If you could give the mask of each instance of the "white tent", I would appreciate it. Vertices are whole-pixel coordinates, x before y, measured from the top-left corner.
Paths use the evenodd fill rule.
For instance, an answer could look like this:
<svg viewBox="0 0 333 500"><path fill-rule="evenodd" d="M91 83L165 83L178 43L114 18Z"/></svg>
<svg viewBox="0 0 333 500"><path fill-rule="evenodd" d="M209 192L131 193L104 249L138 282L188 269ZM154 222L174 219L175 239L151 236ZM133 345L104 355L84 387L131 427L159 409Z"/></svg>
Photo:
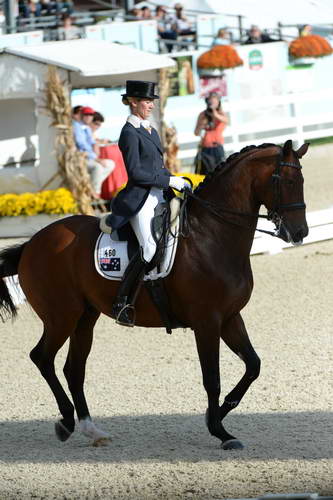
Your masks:
<svg viewBox="0 0 333 500"><path fill-rule="evenodd" d="M162 68L172 67L175 63L172 59L164 55L146 53L130 47L101 41L76 40L74 41L52 42L37 45L13 47L0 50L0 193L13 192L35 191L39 189L52 178L57 169L54 147L55 131L51 124L51 118L45 111L44 89L48 64L56 66L63 82L68 86L69 92L74 88L112 87L123 86L127 79L137 79L158 81L157 71ZM53 183L49 188L55 187Z"/></svg>
<svg viewBox="0 0 333 500"><path fill-rule="evenodd" d="M70 73L70 82L73 87L91 87L96 86L103 87L123 85L127 77L133 79L137 77L143 79L148 72L153 72L153 77L156 77L155 70L161 68L165 68L174 66L174 61L165 55L159 55L140 51L131 47L109 42L89 40L75 40L71 41L50 42L37 45L30 45L8 48L3 50L4 53L45 64L54 65L65 70ZM0 65L0 78L3 69ZM3 87L0 92L4 93ZM16 59L16 66L19 61Z"/></svg>

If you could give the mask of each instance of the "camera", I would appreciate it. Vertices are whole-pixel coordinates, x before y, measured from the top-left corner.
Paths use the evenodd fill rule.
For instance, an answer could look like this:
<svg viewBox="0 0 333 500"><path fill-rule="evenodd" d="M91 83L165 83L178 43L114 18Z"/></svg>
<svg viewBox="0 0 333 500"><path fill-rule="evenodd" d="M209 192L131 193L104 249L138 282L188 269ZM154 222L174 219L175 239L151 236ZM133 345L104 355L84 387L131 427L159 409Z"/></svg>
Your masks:
<svg viewBox="0 0 333 500"><path fill-rule="evenodd" d="M214 125L213 108L211 106L209 102L207 103L207 107L205 111L205 116L207 120L207 126L210 130L211 129L215 126Z"/></svg>

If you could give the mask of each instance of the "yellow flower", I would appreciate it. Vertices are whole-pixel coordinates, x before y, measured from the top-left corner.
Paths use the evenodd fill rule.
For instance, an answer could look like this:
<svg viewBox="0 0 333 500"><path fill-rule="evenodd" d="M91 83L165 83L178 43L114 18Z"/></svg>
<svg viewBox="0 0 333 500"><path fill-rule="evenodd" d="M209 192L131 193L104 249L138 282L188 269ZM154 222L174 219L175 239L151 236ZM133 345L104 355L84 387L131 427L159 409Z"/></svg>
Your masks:
<svg viewBox="0 0 333 500"><path fill-rule="evenodd" d="M71 192L68 189L60 188L56 190L51 190L34 193L24 193L19 195L10 193L8 194L0 195L0 216L15 216L24 215L28 216L42 213L49 214L56 214L77 213L78 211L77 205Z"/></svg>

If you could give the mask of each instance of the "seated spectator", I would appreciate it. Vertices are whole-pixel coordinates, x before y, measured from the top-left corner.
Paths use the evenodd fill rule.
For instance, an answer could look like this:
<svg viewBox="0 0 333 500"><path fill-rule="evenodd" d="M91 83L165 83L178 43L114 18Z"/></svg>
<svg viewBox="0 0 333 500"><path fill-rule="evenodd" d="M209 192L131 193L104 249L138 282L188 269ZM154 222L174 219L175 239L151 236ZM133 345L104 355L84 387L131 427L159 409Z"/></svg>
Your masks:
<svg viewBox="0 0 333 500"><path fill-rule="evenodd" d="M141 9L135 8L133 8L129 13L130 19L128 20L142 20L142 13Z"/></svg>
<svg viewBox="0 0 333 500"><path fill-rule="evenodd" d="M70 40L77 39L81 38L81 33L80 29L76 26L72 24L73 19L72 18L69 13L66 13L62 15L62 19L63 25L57 29L57 40Z"/></svg>
<svg viewBox="0 0 333 500"><path fill-rule="evenodd" d="M192 25L187 18L183 13L183 7L180 3L176 3L174 7L175 11L175 15L172 22L173 22L173 27L177 34L181 36L190 35L195 35L196 33Z"/></svg>
<svg viewBox="0 0 333 500"><path fill-rule="evenodd" d="M245 44L251 44L264 43L277 41L261 31L258 26L252 25L250 29L248 38L242 43Z"/></svg>
<svg viewBox="0 0 333 500"><path fill-rule="evenodd" d="M90 125L92 132L93 137L96 142L97 145L104 144L108 144L112 142L107 139L99 139L97 136L97 132L104 122L104 116L100 113L96 111L93 116L93 119Z"/></svg>
<svg viewBox="0 0 333 500"><path fill-rule="evenodd" d="M81 105L79 105L72 108L72 119L78 122L80 122L82 118L81 111L83 106Z"/></svg>
<svg viewBox="0 0 333 500"><path fill-rule="evenodd" d="M155 19L157 22L157 26L158 34L161 39L168 40L177 40L177 33L172 27L172 23L171 18L167 14L167 9L161 5L156 8L155 15ZM167 44L167 52L171 52L173 48L173 44Z"/></svg>
<svg viewBox="0 0 333 500"><path fill-rule="evenodd" d="M216 36L213 41L212 46L217 45L230 45L231 43L231 39L230 34L227 30L226 28L220 28L218 31Z"/></svg>
<svg viewBox="0 0 333 500"><path fill-rule="evenodd" d="M300 35L301 37L311 35L313 34L312 30L312 26L308 24L302 27L300 31Z"/></svg>
<svg viewBox="0 0 333 500"><path fill-rule="evenodd" d="M115 166L114 161L109 159L99 159L96 151L97 147L91 131L90 125L93 119L95 112L95 110L90 107L82 107L80 111L81 115L81 120L79 121L73 118L73 130L76 146L78 150L86 153L87 157L87 167L91 178L91 182L94 192L93 196L95 199L99 199L103 182L113 170Z"/></svg>
<svg viewBox="0 0 333 500"><path fill-rule="evenodd" d="M151 14L151 9L147 6L143 6L141 9L141 18L142 20L146 20L153 19L152 12Z"/></svg>
<svg viewBox="0 0 333 500"><path fill-rule="evenodd" d="M33 16L38 17L41 15L42 5L38 0L23 0L19 1L19 15L24 18L28 18Z"/></svg>
<svg viewBox="0 0 333 500"><path fill-rule="evenodd" d="M41 0L49 4L49 13L51 14L60 16L60 15L65 13L70 14L72 14L74 9L72 0Z"/></svg>
<svg viewBox="0 0 333 500"><path fill-rule="evenodd" d="M97 146L96 152L97 152L99 158L110 159L115 162L115 167L111 174L103 182L101 190L101 197L105 200L112 199L116 194L120 188L124 187L128 179L127 172L125 167L120 149L116 143L112 144L110 140L97 138L97 132L98 130L104 122L104 116L100 113L96 111L93 117L93 119L90 125L93 137L96 142L95 147Z"/></svg>
<svg viewBox="0 0 333 500"><path fill-rule="evenodd" d="M52 4L51 0L40 0L41 6L41 14L42 16L45 15L49 16L53 14L52 9Z"/></svg>

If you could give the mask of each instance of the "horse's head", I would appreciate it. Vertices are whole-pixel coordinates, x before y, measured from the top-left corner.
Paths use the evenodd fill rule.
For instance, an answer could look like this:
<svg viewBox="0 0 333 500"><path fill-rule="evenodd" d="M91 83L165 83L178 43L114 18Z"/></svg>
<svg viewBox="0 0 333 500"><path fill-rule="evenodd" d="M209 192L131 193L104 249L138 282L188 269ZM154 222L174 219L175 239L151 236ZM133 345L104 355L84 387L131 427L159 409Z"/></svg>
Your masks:
<svg viewBox="0 0 333 500"><path fill-rule="evenodd" d="M277 157L274 157L274 163L269 165L270 168L264 169L262 181L259 187L261 202L265 205L268 211L269 219L275 223L277 232L276 235L285 241L297 245L301 244L304 238L308 233L308 228L305 216L305 208L303 188L303 177L301 171L301 165L299 160L307 152L308 144L304 144L295 152L292 147L292 140L287 140Z"/></svg>

